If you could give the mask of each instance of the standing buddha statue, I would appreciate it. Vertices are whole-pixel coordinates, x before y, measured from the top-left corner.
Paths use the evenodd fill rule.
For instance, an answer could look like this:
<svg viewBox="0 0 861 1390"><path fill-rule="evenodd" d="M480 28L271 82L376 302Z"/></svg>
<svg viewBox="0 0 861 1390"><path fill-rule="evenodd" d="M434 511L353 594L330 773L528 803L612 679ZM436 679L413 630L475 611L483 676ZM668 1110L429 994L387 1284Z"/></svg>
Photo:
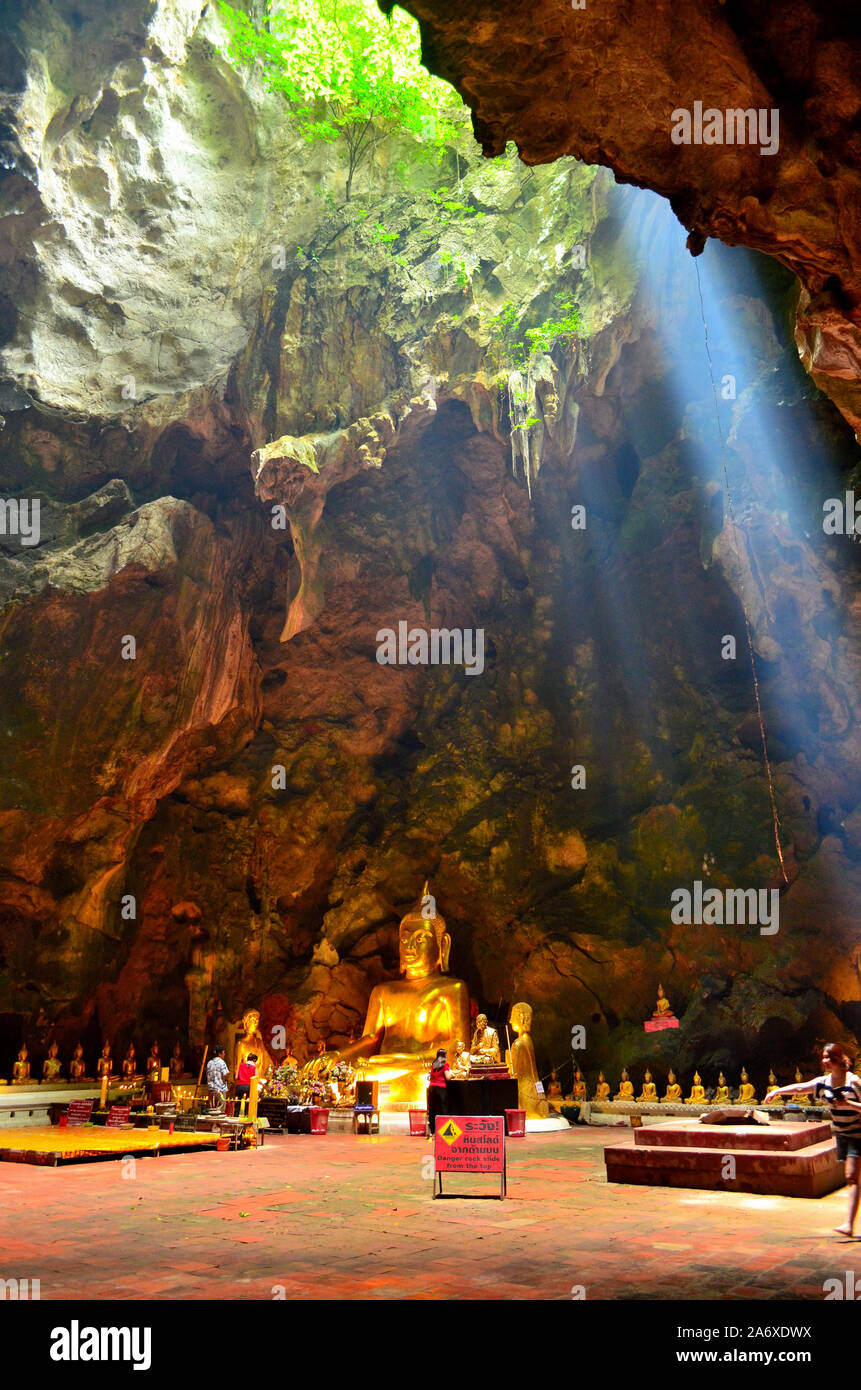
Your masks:
<svg viewBox="0 0 861 1390"><path fill-rule="evenodd" d="M511 1008L510 1023L516 1035L507 1059L512 1076L517 1080L518 1092L518 1106L531 1118L545 1118L549 1112L548 1102L537 1090L538 1075L534 1049L531 1037L531 1028L533 1013L531 1006L525 1003L517 1003ZM494 1030L485 1029L485 1038L488 1031L496 1038ZM495 1060L499 1060L498 1038Z"/></svg>

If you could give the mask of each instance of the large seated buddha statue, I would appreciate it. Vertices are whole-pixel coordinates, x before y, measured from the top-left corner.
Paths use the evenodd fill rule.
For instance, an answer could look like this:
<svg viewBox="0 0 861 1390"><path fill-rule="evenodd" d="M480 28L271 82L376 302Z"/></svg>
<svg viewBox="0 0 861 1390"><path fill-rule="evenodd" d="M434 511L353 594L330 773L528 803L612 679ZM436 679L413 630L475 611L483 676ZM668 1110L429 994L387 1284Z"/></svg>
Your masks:
<svg viewBox="0 0 861 1390"><path fill-rule="evenodd" d="M391 1101L424 1104L429 1067L439 1047L450 1053L458 1041L469 1037L469 997L467 984L447 974L451 941L446 925L427 892L427 883L419 907L405 915L399 926L400 971L406 978L376 985L369 999L363 1037L337 1054L357 1067L360 1076L389 1083Z"/></svg>

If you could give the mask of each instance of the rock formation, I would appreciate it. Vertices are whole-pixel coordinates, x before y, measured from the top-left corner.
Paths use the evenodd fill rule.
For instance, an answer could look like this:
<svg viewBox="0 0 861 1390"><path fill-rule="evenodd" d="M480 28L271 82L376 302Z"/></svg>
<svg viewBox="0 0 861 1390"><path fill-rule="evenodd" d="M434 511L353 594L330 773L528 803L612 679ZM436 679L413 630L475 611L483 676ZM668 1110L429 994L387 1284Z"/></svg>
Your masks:
<svg viewBox="0 0 861 1390"><path fill-rule="evenodd" d="M0 1047L44 1009L66 1040L180 1035L198 1049L250 1003L262 1004L263 1027L287 1020L299 1055L360 1028L370 988L397 968L396 923L429 874L453 935L452 969L491 1012L521 997L535 1002L539 1068L567 1054L572 1023L588 1027L588 1066L647 1056L642 1026L662 980L683 1028L659 1037L675 1064L795 1059L825 1034L861 1035L857 910L861 876L857 551L849 538L822 534L822 500L853 482L852 432L802 370L792 338L793 276L754 253L709 250L704 268L714 370L738 384L723 410L726 479L705 360L694 265L657 202L568 157L538 169L462 151L441 171L412 160L409 144L381 149L345 207L337 151L303 146L279 104L227 66L217 15L196 4L122 2L107 15L81 6L21 7L8 66L5 266L9 279L0 496L41 499L40 544L0 534ZM795 174L812 204L806 238L784 235L790 173L782 148L742 216L726 188L707 190L691 149L676 184L643 166L637 112L590 146L573 110L534 145L488 77L458 77L490 145L510 132L531 162L558 154L557 140L671 196L690 229L770 250L851 322L853 288L845 242L825 230L837 197ZM669 890L698 878L720 887L780 883L740 600L750 617L788 869L779 933L670 923ZM485 631L484 671L378 664L377 632L399 624ZM584 330L516 368L504 337L506 305L526 323L552 318L557 295L577 305ZM453 76L460 61L490 75L490 30L478 25L470 52L422 6L430 62ZM725 634L737 638L736 659L721 656Z"/></svg>

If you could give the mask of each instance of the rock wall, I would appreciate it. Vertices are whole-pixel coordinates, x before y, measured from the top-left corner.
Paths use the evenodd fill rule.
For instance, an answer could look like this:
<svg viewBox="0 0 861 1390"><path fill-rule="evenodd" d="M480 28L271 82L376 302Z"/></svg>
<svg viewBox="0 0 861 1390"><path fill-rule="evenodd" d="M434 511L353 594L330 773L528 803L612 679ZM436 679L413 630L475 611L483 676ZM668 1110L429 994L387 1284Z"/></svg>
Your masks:
<svg viewBox="0 0 861 1390"><path fill-rule="evenodd" d="M454 937L451 967L495 1018L520 996L534 1003L541 1067L570 1059L570 1026L587 1027L586 1070L661 1058L676 1065L795 1064L826 1033L856 1039L861 1001L855 903L861 882L857 563L851 540L822 535L822 499L852 480L851 432L802 371L792 340L793 277L747 252L707 252L702 270L714 371L738 382L717 440L693 263L657 203L568 158L544 169L452 151L443 170L417 163L409 146L383 147L345 207L337 150L307 154L278 105L226 67L213 11L167 2L94 14L58 4L23 10L14 34L21 60L7 109L19 150L4 182L16 214L3 253L20 278L7 350L0 495L41 498L40 545L0 536L0 1050L25 1030L38 1050L38 1011L70 1042L181 1037L196 1049L261 1000L264 1026L283 1021L299 1054L361 1028L370 987L396 970L396 925L428 874ZM750 616L788 869L778 934L671 924L669 891L698 877L720 887L780 883L739 598ZM484 669L379 665L376 634L399 624L484 630ZM578 342L560 341L517 380L498 317L508 303L533 324L553 315L559 295L578 304L584 326ZM661 980L684 1027L648 1042L642 1028ZM88 58L70 68L65 56L74 22ZM738 639L734 662L720 655L726 633ZM586 530L571 529L573 506L586 507Z"/></svg>

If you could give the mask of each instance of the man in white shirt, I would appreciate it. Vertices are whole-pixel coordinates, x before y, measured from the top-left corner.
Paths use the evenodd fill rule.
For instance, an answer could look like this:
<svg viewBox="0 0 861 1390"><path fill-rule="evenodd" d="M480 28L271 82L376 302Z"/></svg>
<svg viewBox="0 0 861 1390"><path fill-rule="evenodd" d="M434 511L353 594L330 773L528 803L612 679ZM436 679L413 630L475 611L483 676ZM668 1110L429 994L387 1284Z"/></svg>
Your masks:
<svg viewBox="0 0 861 1390"><path fill-rule="evenodd" d="M219 1113L225 1108L228 1087L227 1082L229 1071L224 1058L224 1046L215 1046L213 1057L208 1062L206 1068L206 1079L209 1095L210 1112Z"/></svg>

